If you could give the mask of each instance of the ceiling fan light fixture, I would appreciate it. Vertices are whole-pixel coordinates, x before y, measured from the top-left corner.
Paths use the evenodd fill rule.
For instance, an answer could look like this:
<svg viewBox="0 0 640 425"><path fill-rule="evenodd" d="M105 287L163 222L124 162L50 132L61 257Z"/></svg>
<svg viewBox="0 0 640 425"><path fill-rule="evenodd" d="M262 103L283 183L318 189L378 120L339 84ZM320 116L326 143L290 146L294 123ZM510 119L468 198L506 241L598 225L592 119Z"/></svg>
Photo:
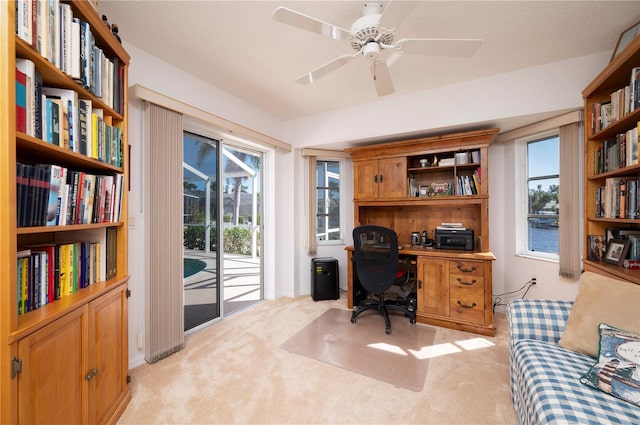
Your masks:
<svg viewBox="0 0 640 425"><path fill-rule="evenodd" d="M379 55L380 53L380 45L376 42L368 42L362 49L363 55L369 59L375 60Z"/></svg>

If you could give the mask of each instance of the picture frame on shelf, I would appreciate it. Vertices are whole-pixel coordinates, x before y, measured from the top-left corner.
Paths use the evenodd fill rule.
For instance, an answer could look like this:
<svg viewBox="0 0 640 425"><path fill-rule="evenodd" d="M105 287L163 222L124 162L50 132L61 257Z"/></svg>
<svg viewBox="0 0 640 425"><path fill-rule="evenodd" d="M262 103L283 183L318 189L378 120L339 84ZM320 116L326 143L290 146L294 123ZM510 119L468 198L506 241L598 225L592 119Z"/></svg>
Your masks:
<svg viewBox="0 0 640 425"><path fill-rule="evenodd" d="M625 30L621 33L612 54L610 61L611 62L640 34L640 21Z"/></svg>
<svg viewBox="0 0 640 425"><path fill-rule="evenodd" d="M609 242L605 256L603 260L608 263L616 265L621 266L625 258L629 248L630 243L628 240L614 239Z"/></svg>
<svg viewBox="0 0 640 425"><path fill-rule="evenodd" d="M588 235L588 241L589 247L588 256L588 260L595 261L601 261L604 257L606 249L606 241L604 235Z"/></svg>

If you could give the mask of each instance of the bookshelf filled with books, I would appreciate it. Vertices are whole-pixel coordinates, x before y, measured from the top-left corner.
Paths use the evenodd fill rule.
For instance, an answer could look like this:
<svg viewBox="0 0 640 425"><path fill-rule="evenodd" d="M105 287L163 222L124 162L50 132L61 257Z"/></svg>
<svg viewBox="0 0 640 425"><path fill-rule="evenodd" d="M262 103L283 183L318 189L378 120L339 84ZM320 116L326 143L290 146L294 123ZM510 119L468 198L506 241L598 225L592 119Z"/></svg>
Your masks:
<svg viewBox="0 0 640 425"><path fill-rule="evenodd" d="M585 246L583 259L584 269L640 284L640 271L636 266L640 257L640 164L638 158L638 137L640 130L640 37L636 37L583 91L585 119L585 173L584 206ZM618 250L624 253L618 256Z"/></svg>
<svg viewBox="0 0 640 425"><path fill-rule="evenodd" d="M115 422L131 399L126 379L128 373L127 298L127 190L128 170L126 86L129 56L89 1L17 0L0 3L0 81L2 94L0 120L0 202L7 207L0 212L0 272L3 277L0 289L1 352L0 385L0 423L36 423L40 422L89 423ZM51 359L69 359L64 368L56 368ZM55 390L56 385L64 385L64 393Z"/></svg>

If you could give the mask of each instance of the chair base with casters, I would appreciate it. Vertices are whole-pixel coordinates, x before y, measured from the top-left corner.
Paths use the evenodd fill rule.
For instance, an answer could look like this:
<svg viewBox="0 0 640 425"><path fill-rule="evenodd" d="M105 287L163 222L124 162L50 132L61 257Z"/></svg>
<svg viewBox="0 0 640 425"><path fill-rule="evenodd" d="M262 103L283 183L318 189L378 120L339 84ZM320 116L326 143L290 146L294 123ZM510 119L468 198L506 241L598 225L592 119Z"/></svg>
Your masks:
<svg viewBox="0 0 640 425"><path fill-rule="evenodd" d="M386 334L391 334L391 325L389 315L389 311L397 311L402 313L409 318L411 325L416 323L415 303L411 302L411 298L407 298L403 304L395 300L389 300L384 298L384 293L375 295L376 299L368 299L364 301L352 311L351 322L356 323L358 316L365 311L374 309L380 312L384 317L386 326L385 330Z"/></svg>

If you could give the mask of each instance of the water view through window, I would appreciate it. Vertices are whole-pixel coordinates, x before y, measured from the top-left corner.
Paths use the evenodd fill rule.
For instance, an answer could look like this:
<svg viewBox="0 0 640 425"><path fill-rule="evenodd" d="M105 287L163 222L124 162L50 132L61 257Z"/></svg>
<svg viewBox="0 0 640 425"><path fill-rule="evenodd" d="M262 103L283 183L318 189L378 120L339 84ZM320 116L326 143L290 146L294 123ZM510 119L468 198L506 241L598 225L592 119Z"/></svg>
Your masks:
<svg viewBox="0 0 640 425"><path fill-rule="evenodd" d="M557 135L551 137L527 143L527 174L528 196L528 236L527 247L528 251L552 254L559 254L559 139Z"/></svg>

